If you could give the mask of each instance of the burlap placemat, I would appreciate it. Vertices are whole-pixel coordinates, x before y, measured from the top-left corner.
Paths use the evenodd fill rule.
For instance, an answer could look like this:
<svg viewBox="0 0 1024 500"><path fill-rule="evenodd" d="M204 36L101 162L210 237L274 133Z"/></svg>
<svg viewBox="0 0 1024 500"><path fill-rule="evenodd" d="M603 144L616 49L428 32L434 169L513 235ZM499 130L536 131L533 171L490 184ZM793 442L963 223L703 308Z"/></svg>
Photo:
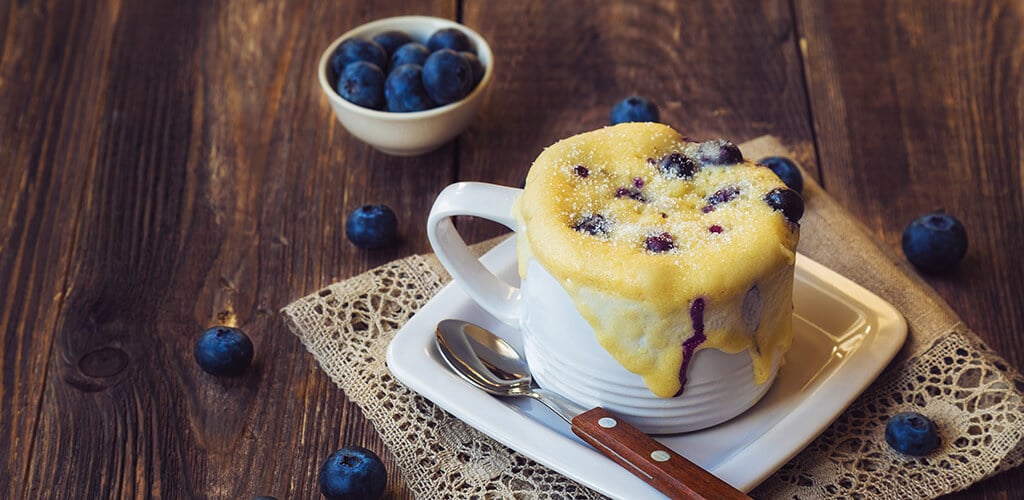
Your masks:
<svg viewBox="0 0 1024 500"><path fill-rule="evenodd" d="M814 442L751 493L755 498L928 498L963 489L975 482L1021 464L1024 459L1024 378L989 349L897 254L874 241L870 233L809 178L803 194L807 210L801 222L800 251L890 301L906 318L910 332L905 346L879 379ZM417 498L466 498L474 495L490 498L596 498L601 496L486 437L398 383L386 369L385 348L399 328L451 278L432 255L417 255L393 262L320 290L285 307L281 312L289 326L330 377L371 420L396 459L405 480ZM942 430L943 445L940 451L918 459L891 452L883 437L887 417L901 411L919 411L932 417ZM764 137L740 146L748 159L788 153L776 139ZM475 248L481 253L495 244L493 240Z"/></svg>

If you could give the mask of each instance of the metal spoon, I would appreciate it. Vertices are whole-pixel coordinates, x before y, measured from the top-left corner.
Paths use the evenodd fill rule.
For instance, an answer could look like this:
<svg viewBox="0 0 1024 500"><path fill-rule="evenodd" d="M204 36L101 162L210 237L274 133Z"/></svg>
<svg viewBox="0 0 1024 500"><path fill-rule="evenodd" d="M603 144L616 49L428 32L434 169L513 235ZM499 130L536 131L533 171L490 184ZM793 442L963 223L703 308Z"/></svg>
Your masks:
<svg viewBox="0 0 1024 500"><path fill-rule="evenodd" d="M552 410L570 424L573 432L598 450L671 498L702 498L721 499L750 497L691 462L601 407L587 409L558 394L538 387L534 384L527 365L513 347L491 332L477 325L460 320L448 319L437 324L436 343L443 358L456 373L473 385L493 395L507 397L529 397L537 400Z"/></svg>

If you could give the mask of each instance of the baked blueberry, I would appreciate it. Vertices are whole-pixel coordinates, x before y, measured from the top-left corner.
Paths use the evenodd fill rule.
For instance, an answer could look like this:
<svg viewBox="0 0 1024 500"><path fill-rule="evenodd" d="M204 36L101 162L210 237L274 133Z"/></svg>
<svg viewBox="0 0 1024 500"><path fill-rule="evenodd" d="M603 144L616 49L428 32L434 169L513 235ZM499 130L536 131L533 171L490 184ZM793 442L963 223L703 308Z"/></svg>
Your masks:
<svg viewBox="0 0 1024 500"><path fill-rule="evenodd" d="M330 59L330 65L335 75L340 75L346 66L352 63L360 61L371 63L379 68L385 68L388 60L387 52L377 43L372 41L353 38L341 42L332 55Z"/></svg>
<svg viewBox="0 0 1024 500"><path fill-rule="evenodd" d="M669 251L675 247L673 237L667 232L647 236L645 243L645 248L651 252L660 253Z"/></svg>
<svg viewBox="0 0 1024 500"><path fill-rule="evenodd" d="M428 39L426 45L431 52L435 52L442 49L450 49L457 52L466 51L476 53L471 42L466 34L460 30L455 28L443 28L433 33Z"/></svg>
<svg viewBox="0 0 1024 500"><path fill-rule="evenodd" d="M629 198L641 202L645 202L646 200L641 191L635 187L629 186L631 187L621 187L616 189L615 196L617 198Z"/></svg>
<svg viewBox="0 0 1024 500"><path fill-rule="evenodd" d="M574 230L597 236L607 234L610 229L610 223L606 218L599 214L590 214L585 216L573 226Z"/></svg>
<svg viewBox="0 0 1024 500"><path fill-rule="evenodd" d="M722 139L715 139L700 143L697 154L699 162L703 165L729 165L739 163L743 161L743 157L739 148L732 142Z"/></svg>
<svg viewBox="0 0 1024 500"><path fill-rule="evenodd" d="M347 238L358 247L366 249L373 249L383 247L394 242L397 238L398 221L393 211L385 205L377 204L375 205L365 205L351 212L346 221L345 230Z"/></svg>
<svg viewBox="0 0 1024 500"><path fill-rule="evenodd" d="M460 100L470 92L473 86L473 78L472 69L469 61L458 53L450 49L441 49L431 54L426 60L423 67L423 81L425 89L432 99L440 105L445 105Z"/></svg>
<svg viewBox="0 0 1024 500"><path fill-rule="evenodd" d="M734 186L727 186L721 189L720 189L705 199L706 204L702 209L702 213L708 213L714 210L717 205L730 201L739 195L740 191L738 187Z"/></svg>
<svg viewBox="0 0 1024 500"><path fill-rule="evenodd" d="M675 152L665 155L658 164L659 169L664 175L686 179L692 179L695 173L699 170L699 166L690 158L680 153Z"/></svg>
<svg viewBox="0 0 1024 500"><path fill-rule="evenodd" d="M392 112L409 112L420 111L436 107L436 103L429 96L424 88L422 78L422 69L419 65L407 64L393 69L386 79L385 88L386 110Z"/></svg>
<svg viewBox="0 0 1024 500"><path fill-rule="evenodd" d="M628 122L657 122L660 120L658 107L651 101L639 96L634 95L628 97L617 103L613 107L610 114L610 125Z"/></svg>
<svg viewBox="0 0 1024 500"><path fill-rule="evenodd" d="M904 254L909 261L918 269L927 273L938 273L952 268L961 260L966 253L968 245L968 238L965 228L961 222L950 214L936 212L924 215L910 223L904 230L901 241Z"/></svg>
<svg viewBox="0 0 1024 500"><path fill-rule="evenodd" d="M412 38L405 32L396 30L389 30L373 36L372 41L377 43L385 52L386 55L392 55L399 46L412 42Z"/></svg>
<svg viewBox="0 0 1024 500"><path fill-rule="evenodd" d="M803 184L802 174L794 162L789 158L778 156L773 156L760 159L757 163L765 166L769 168L790 188L798 193L802 194Z"/></svg>
<svg viewBox="0 0 1024 500"><path fill-rule="evenodd" d="M937 449L941 444L941 438L936 425L931 419L917 412L904 412L893 415L888 421L885 430L885 441L896 451L907 455L918 456L925 455Z"/></svg>
<svg viewBox="0 0 1024 500"><path fill-rule="evenodd" d="M777 188L767 193L764 197L765 202L775 210L782 212L784 217L789 221L795 223L799 222L804 212L804 206L801 196L794 191L790 189Z"/></svg>
<svg viewBox="0 0 1024 500"><path fill-rule="evenodd" d="M346 65L340 74L337 86L337 92L344 99L357 105L372 109L382 109L385 103L384 92L385 75L378 66L364 61L359 61Z"/></svg>
<svg viewBox="0 0 1024 500"><path fill-rule="evenodd" d="M349 446L338 450L328 456L321 466L318 475L318 485L323 496L329 500L355 499L366 500L378 499L383 495L387 484L387 471L379 456L371 450L358 446Z"/></svg>
<svg viewBox="0 0 1024 500"><path fill-rule="evenodd" d="M431 53L424 44L413 42L398 47L392 55L389 64L389 68L393 69L406 64L413 64L422 66Z"/></svg>
<svg viewBox="0 0 1024 500"><path fill-rule="evenodd" d="M205 330L194 345L194 357L201 369L213 375L220 376L238 376L244 373L251 363L254 352L253 345L250 339L241 329L227 326L216 326Z"/></svg>

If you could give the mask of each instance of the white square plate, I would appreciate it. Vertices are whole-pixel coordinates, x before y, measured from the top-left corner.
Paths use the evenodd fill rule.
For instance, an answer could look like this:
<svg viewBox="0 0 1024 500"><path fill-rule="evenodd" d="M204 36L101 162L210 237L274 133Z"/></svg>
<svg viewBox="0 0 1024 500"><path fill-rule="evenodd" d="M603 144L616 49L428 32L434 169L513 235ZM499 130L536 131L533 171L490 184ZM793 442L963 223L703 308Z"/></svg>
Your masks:
<svg viewBox="0 0 1024 500"><path fill-rule="evenodd" d="M798 254L794 282L794 343L773 387L760 402L739 417L709 429L683 434L656 436L659 441L743 491L750 491L813 440L876 378L903 345L907 330L903 316L891 305L860 286L804 256ZM448 284L399 330L387 351L387 366L397 379L453 415L505 445L597 491L615 498L664 498L660 493L577 438L564 421L535 401L525 398L495 398L467 384L448 368L434 345L436 323L445 318L469 320L493 331L523 352L519 331L500 322L481 309L456 285ZM489 252L481 259L488 268L514 285L518 283L514 236Z"/></svg>

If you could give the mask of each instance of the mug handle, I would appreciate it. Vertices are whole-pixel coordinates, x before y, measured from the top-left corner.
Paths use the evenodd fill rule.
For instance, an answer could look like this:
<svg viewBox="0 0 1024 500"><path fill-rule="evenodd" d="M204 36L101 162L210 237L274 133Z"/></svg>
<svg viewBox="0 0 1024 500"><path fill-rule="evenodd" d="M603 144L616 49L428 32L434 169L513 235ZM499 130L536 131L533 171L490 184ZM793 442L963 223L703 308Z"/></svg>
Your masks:
<svg viewBox="0 0 1024 500"><path fill-rule="evenodd" d="M480 182L460 182L448 186L437 196L428 218L427 232L430 243L440 261L466 293L484 309L501 321L515 327L519 327L520 311L520 289L511 285L486 268L471 251L452 223L451 217L465 215L478 217L500 223L515 232L517 223L511 214L512 204L521 193L521 189Z"/></svg>

